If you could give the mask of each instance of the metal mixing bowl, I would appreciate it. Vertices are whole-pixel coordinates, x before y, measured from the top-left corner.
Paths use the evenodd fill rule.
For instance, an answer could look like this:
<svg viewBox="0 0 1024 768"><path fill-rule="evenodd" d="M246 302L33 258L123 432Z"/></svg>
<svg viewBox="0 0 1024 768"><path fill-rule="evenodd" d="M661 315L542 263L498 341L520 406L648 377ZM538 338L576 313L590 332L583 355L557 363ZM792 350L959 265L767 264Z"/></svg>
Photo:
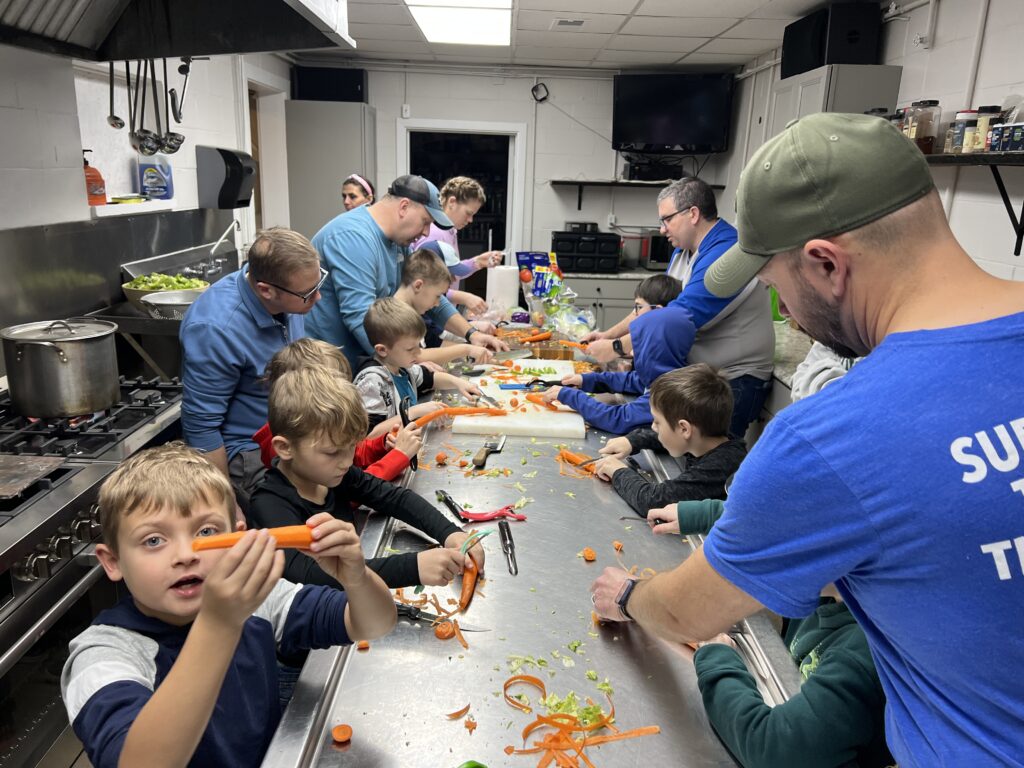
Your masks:
<svg viewBox="0 0 1024 768"><path fill-rule="evenodd" d="M152 318L159 319L181 320L192 303L202 294L203 290L187 289L185 290L155 292L142 297L140 300Z"/></svg>

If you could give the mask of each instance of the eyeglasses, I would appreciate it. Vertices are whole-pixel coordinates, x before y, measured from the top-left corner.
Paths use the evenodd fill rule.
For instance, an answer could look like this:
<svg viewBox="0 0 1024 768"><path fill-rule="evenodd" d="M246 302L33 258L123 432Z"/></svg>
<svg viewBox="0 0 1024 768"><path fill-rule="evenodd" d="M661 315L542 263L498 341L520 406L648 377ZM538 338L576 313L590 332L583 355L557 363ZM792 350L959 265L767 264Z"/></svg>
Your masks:
<svg viewBox="0 0 1024 768"><path fill-rule="evenodd" d="M322 267L320 267L320 278L314 287L310 290L304 293L299 293L274 283L266 281L260 281L283 292L300 298L304 303L308 303L313 296L319 291L325 282L329 273Z"/></svg>
<svg viewBox="0 0 1024 768"><path fill-rule="evenodd" d="M668 225L669 221L677 215L681 213L688 212L693 208L696 207L692 205L687 207L679 209L667 215L659 217L659 222L663 227Z"/></svg>

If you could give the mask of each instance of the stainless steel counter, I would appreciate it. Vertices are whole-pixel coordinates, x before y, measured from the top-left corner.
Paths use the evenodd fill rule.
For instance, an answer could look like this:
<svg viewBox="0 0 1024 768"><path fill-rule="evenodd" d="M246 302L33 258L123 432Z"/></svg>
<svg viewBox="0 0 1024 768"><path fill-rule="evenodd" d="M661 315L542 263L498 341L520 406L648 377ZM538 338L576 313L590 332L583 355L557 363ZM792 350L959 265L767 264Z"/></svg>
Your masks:
<svg viewBox="0 0 1024 768"><path fill-rule="evenodd" d="M588 588L604 566L617 564L612 541L622 541L624 563L668 571L692 552L691 542L674 537L655 537L640 518L618 519L633 514L609 485L595 480L560 477L553 458L559 441L509 437L503 452L489 457L488 468L509 467L513 474L507 478L466 478L458 468L422 470L411 479L411 488L431 500L439 487L480 512L526 497L532 499L522 510L529 521L512 524L520 575L510 576L495 533L484 541L487 579L462 620L492 631L465 633L470 647L464 651L456 641L439 641L431 630L400 621L394 632L364 652L336 649L312 653L263 765L272 768L313 765L357 767L456 766L473 759L490 767L535 765L536 757L504 754L505 745L523 746L517 734L533 718L509 706L501 697L502 683L512 674L507 662L513 654L547 659L547 668L525 667L520 671L540 675L551 692L563 696L570 691L604 702L586 670L611 680L619 728L660 725L661 734L591 749L591 758L603 765L735 766L707 723L691 661L664 642L630 624L593 626ZM372 516L362 534L366 551L416 548L415 540L405 532L393 537L390 524ZM433 456L444 443L475 451L482 439L431 430L424 455ZM479 726L474 734L443 716L468 704ZM333 746L329 729L340 722L352 725L355 736L346 749ZM603 442L593 430L584 441L566 441L571 449L594 455ZM598 553L597 563L586 563L576 554L587 545ZM771 626L763 620L749 630L771 641ZM438 593L442 600L458 596L457 584ZM577 654L567 647L573 641L583 642ZM494 528L491 522L471 526ZM775 634L776 651L783 645Z"/></svg>

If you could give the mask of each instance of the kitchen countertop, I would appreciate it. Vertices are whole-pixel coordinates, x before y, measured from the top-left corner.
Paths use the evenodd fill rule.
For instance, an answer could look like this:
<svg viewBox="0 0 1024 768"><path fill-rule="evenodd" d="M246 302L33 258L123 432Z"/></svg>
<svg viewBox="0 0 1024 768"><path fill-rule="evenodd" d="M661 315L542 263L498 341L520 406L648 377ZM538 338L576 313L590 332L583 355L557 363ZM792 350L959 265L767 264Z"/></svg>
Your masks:
<svg viewBox="0 0 1024 768"><path fill-rule="evenodd" d="M490 767L535 765L536 757L505 755L505 745L522 746L517 734L533 718L510 707L499 695L504 681L512 674L506 660L514 654L546 658L547 668L525 667L519 672L540 675L550 692L562 696L571 690L605 703L585 673L592 669L615 689L616 723L621 728L661 725L661 734L604 746L589 754L605 764L735 766L707 722L691 662L668 644L629 624L592 625L588 587L605 566L617 564L612 541L622 540L624 563L668 571L686 558L699 540L655 536L605 482L560 476L553 458L558 440L509 437L501 454L492 454L487 466L511 468L512 476L466 478L463 470L431 468L406 477L408 486L433 502L435 489L444 488L458 501L480 512L527 497L526 522L512 522L520 575L510 576L496 534L485 539L487 581L465 615L465 621L492 631L465 633L470 649L436 639L431 630L401 621L390 635L372 643L367 653L342 648L312 652L263 765L267 768L317 765L353 768L460 764L472 758ZM422 549L410 532L393 533L394 522L372 514L362 532L364 551ZM454 447L474 452L482 438L430 428L426 437L423 457ZM756 628L744 624L772 649L764 658L789 660L783 643L763 616ZM571 449L594 456L603 443L604 434L591 429L585 440L565 441ZM342 752L331 744L330 728L342 722L352 725L356 736ZM479 727L474 734L443 716L468 704ZM780 701L800 684L794 665L781 663ZM662 479L667 470L647 453L639 461ZM598 552L598 562L587 563L575 555L586 545ZM430 588L444 601L457 595L458 582L449 589ZM578 654L567 647L573 640L583 641ZM495 529L493 522L469 525Z"/></svg>
<svg viewBox="0 0 1024 768"><path fill-rule="evenodd" d="M811 347L813 340L803 332L792 327L788 321L777 321L773 323L775 332L774 377L787 387L791 388L793 376L797 367L805 358Z"/></svg>

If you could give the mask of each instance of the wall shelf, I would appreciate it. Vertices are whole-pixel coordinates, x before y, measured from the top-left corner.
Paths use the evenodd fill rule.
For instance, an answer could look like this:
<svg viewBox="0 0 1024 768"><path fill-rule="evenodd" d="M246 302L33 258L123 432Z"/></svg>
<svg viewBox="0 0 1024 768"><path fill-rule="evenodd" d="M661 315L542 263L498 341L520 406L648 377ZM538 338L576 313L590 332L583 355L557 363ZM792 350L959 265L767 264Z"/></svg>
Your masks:
<svg viewBox="0 0 1024 768"><path fill-rule="evenodd" d="M111 203L101 206L91 206L91 217L95 219L116 216L123 216L174 210L177 202L173 199L167 200L149 200L138 203L127 203L117 204Z"/></svg>
<svg viewBox="0 0 1024 768"><path fill-rule="evenodd" d="M1024 238L1024 204L1019 217L1014 209L999 171L999 166L1024 166L1024 152L984 152L982 153L925 155L927 162L931 165L976 166L985 166L989 167L1011 222L1016 237L1014 255L1020 257Z"/></svg>
<svg viewBox="0 0 1024 768"><path fill-rule="evenodd" d="M577 211L582 209L583 187L612 187L642 189L661 189L674 181L670 179L652 181L630 180L596 180L574 179L550 179L551 187L568 186L577 188ZM720 191L725 189L725 185L710 185L713 190Z"/></svg>

